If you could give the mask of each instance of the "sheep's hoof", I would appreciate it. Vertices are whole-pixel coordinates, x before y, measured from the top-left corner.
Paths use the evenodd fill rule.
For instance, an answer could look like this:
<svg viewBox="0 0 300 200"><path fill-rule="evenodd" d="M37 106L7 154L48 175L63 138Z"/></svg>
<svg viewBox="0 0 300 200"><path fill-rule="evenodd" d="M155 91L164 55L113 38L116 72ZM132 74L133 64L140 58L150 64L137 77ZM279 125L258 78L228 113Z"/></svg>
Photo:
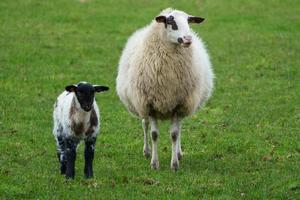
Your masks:
<svg viewBox="0 0 300 200"><path fill-rule="evenodd" d="M182 152L178 152L177 154L178 158L178 160L181 160L183 156L183 153Z"/></svg>
<svg viewBox="0 0 300 200"><path fill-rule="evenodd" d="M179 170L179 162L177 161L175 161L171 163L171 169L175 171Z"/></svg>
<svg viewBox="0 0 300 200"><path fill-rule="evenodd" d="M146 158L149 159L151 155L150 150L149 148L144 148L143 153Z"/></svg>
<svg viewBox="0 0 300 200"><path fill-rule="evenodd" d="M153 160L155 161L151 161L151 168L154 170L158 170L159 168L159 161L157 160Z"/></svg>

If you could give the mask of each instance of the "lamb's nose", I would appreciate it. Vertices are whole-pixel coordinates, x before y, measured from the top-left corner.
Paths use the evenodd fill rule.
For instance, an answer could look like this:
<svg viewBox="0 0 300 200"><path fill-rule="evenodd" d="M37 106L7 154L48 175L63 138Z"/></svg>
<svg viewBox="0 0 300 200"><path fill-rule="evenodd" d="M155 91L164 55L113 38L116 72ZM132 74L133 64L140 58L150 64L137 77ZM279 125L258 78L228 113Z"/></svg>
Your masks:
<svg viewBox="0 0 300 200"><path fill-rule="evenodd" d="M86 111L91 109L91 107L87 105L85 105L84 107L84 111L85 109Z"/></svg>

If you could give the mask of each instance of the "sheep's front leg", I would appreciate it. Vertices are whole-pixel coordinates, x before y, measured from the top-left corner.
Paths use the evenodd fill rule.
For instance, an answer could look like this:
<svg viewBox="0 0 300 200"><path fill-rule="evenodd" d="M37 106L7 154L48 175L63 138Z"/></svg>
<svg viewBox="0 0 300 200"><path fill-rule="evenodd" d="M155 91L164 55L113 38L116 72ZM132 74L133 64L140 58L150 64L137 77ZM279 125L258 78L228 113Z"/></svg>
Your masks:
<svg viewBox="0 0 300 200"><path fill-rule="evenodd" d="M85 163L84 172L85 178L92 178L93 176L93 167L94 151L95 147L96 139L95 137L90 137L92 138L87 138L85 141L85 150L84 154L85 158Z"/></svg>
<svg viewBox="0 0 300 200"><path fill-rule="evenodd" d="M66 151L66 178L69 179L74 179L75 173L75 167L76 153L76 149L78 142L76 141L71 138L67 138L65 139Z"/></svg>
<svg viewBox="0 0 300 200"><path fill-rule="evenodd" d="M158 153L157 149L158 143L158 137L159 133L157 124L157 120L156 119L151 117L150 120L151 124L151 128L152 144L152 154L151 165L152 169L157 169L159 168Z"/></svg>
<svg viewBox="0 0 300 200"><path fill-rule="evenodd" d="M65 142L62 136L61 137L60 135L56 137L57 143L57 156L60 164L60 168L61 174L65 174L66 172L66 164L65 147Z"/></svg>
<svg viewBox="0 0 300 200"><path fill-rule="evenodd" d="M172 120L172 124L171 126L170 133L172 141L172 154L171 165L171 169L176 170L180 169L179 168L179 161L178 157L179 147L179 143L178 139L180 138L180 132L181 124L180 119L176 116L174 116Z"/></svg>
<svg viewBox="0 0 300 200"><path fill-rule="evenodd" d="M144 144L143 151L144 155L146 158L150 158L150 149L148 141L148 129L149 123L148 119L144 119L142 120L142 124L144 135Z"/></svg>

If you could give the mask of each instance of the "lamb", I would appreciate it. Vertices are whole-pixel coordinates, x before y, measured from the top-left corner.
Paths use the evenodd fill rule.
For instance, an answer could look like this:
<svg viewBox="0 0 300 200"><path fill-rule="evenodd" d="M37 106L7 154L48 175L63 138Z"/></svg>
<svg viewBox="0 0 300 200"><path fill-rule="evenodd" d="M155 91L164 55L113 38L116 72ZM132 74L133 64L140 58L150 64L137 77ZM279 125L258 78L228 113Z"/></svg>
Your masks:
<svg viewBox="0 0 300 200"><path fill-rule="evenodd" d="M99 119L100 119L99 109L94 97L96 92L100 92L107 91L109 88L105 86L93 85L86 82L81 82L76 85L69 85L65 87L65 91L60 94L54 106L54 110L53 114L54 124L53 133L57 143L57 154L60 164L60 168L61 174L65 174L66 179L74 179L75 173L75 168L76 150L77 146L83 138L85 142L85 150L84 154L85 158L85 163L84 172L85 178L89 178L93 177L93 169L92 165L94 156L94 151L97 135L99 131L100 123Z"/></svg>
<svg viewBox="0 0 300 200"><path fill-rule="evenodd" d="M202 41L189 27L189 23L201 23L205 18L192 16L185 13L185 12L168 8L163 11L147 26L138 30L129 38L120 58L116 83L117 93L123 103L131 113L142 119L142 124L144 135L144 154L147 158L150 157L150 149L147 135L149 123L152 140L152 156L150 165L154 169L158 169L159 165L157 149L159 132L158 127L158 120L171 120L170 134L172 142L172 150L171 169L175 170L179 169L179 161L182 155L181 144L181 123L183 118L191 115L207 101L212 92L214 75L208 54Z"/></svg>

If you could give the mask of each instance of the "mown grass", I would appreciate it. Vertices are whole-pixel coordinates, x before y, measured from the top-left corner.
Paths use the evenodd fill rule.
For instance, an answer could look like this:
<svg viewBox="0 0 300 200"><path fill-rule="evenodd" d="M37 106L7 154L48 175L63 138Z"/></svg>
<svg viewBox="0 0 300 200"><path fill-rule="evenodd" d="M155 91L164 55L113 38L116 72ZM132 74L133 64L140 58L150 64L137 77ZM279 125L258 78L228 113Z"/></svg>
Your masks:
<svg viewBox="0 0 300 200"><path fill-rule="evenodd" d="M292 0L241 1L237 0L221 1L192 0L188 1L143 1L123 0L119 1L73 0L47 1L23 0L12 1L2 0L0 4L0 144L0 199L166 199L300 199L300 62L299 58L300 46L300 3ZM151 171L148 161L142 155L143 140L140 121L128 114L118 99L115 90L115 82L118 60L126 40L132 32L148 23L162 8L174 7L195 15L203 16L208 20L201 26L193 26L207 44L213 62L216 75L216 84L214 95L204 109L184 121L182 142L185 154L180 164L181 170L175 173L170 170L171 145L168 133L168 123L161 123L161 133L159 145L160 171ZM97 143L94 163L95 179L83 180L83 145L79 147L77 159L75 180L67 183L59 173L54 140L52 133L52 106L57 96L67 84L75 83L83 80L111 86L110 92L96 96L102 115L101 123L102 127Z"/></svg>

